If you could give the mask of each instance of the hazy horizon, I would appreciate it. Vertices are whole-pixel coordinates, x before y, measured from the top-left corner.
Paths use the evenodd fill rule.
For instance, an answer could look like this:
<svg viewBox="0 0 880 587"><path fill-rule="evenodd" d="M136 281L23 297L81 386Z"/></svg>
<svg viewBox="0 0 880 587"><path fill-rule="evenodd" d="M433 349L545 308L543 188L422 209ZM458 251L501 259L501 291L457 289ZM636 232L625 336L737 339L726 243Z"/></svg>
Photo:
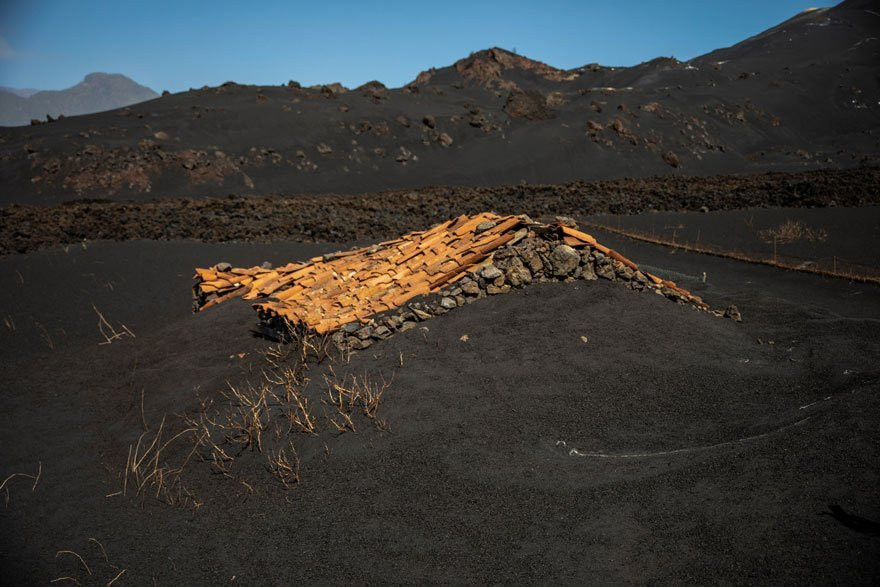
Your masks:
<svg viewBox="0 0 880 587"><path fill-rule="evenodd" d="M814 5L807 0L780 0L769 5L758 0L748 0L735 6L684 0L663 5L653 2L549 2L539 8L527 2L483 3L476 7L457 0L432 6L393 1L375 7L349 2L315 5L269 1L257 6L230 2L155 2L148 4L10 0L0 5L0 86L57 90L70 88L92 72L120 73L156 91L179 91L231 81L248 84L279 85L293 79L305 85L339 82L351 88L375 79L390 87L401 87L426 68L446 66L474 51L498 46L566 70L593 62L614 66L630 66L662 55L686 60L755 35Z"/></svg>

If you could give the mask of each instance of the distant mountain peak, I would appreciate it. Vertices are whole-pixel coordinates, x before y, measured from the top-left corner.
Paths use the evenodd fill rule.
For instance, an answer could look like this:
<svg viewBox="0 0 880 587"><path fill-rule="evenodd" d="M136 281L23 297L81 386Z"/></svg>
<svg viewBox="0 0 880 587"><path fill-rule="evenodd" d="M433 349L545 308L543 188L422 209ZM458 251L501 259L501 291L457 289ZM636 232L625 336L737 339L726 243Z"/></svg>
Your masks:
<svg viewBox="0 0 880 587"><path fill-rule="evenodd" d="M44 119L48 114L55 118L59 115L72 116L110 110L149 100L160 96L155 91L134 81L125 75L116 73L93 72L86 75L81 82L67 89L38 91L26 96L15 92L6 92L0 95L0 125L8 126L25 125L33 119Z"/></svg>

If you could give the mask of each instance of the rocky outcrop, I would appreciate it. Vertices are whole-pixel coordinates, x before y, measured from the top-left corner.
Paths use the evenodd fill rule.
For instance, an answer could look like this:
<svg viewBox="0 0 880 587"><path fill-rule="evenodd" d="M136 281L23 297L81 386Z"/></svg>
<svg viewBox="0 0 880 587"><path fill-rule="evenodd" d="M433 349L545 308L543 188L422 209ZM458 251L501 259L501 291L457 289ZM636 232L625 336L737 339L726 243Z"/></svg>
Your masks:
<svg viewBox="0 0 880 587"><path fill-rule="evenodd" d="M483 85L509 89L514 89L515 83L503 79L504 70L517 69L530 72L550 81L570 81L579 77L578 73L558 69L539 61L533 60L499 48L494 48L478 52L456 62L453 67L467 80Z"/></svg>
<svg viewBox="0 0 880 587"><path fill-rule="evenodd" d="M524 91L516 89L510 92L503 107L504 112L512 118L520 118L528 120L543 120L552 118L552 114L547 107L547 102L544 96L539 92L534 90Z"/></svg>

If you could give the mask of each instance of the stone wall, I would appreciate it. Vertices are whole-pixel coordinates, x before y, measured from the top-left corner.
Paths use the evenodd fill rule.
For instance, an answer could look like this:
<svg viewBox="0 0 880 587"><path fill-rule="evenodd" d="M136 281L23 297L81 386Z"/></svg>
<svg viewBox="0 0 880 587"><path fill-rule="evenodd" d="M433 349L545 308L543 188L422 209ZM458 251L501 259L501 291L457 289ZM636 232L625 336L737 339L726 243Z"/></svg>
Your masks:
<svg viewBox="0 0 880 587"><path fill-rule="evenodd" d="M364 350L400 331L409 330L424 322L481 299L510 292L533 283L608 280L637 291L660 295L680 304L691 304L695 309L739 320L739 314L733 306L724 311L711 310L697 297L664 284L657 284L644 274L588 245L577 247L566 246L552 231L544 235L530 236L511 246L502 247L495 252L491 260L470 272L440 292L418 297L401 307L376 315L365 323L351 322L330 336L332 341L341 350Z"/></svg>

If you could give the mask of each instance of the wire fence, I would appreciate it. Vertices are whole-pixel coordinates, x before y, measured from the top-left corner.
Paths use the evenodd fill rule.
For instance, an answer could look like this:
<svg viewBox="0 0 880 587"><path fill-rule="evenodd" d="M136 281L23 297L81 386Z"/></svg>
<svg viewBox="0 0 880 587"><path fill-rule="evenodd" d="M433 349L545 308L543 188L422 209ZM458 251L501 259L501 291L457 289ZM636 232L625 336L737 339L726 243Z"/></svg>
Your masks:
<svg viewBox="0 0 880 587"><path fill-rule="evenodd" d="M822 257L802 257L776 253L771 254L749 251L740 251L702 242L698 243L668 239L639 231L594 223L587 223L593 228L642 241L694 252L803 272L846 279L859 282L880 284L880 267L862 264L834 255ZM679 279L703 281L702 276L698 277L679 274ZM657 271L663 272L662 268L652 268ZM675 273L667 270L666 273L671 275Z"/></svg>

